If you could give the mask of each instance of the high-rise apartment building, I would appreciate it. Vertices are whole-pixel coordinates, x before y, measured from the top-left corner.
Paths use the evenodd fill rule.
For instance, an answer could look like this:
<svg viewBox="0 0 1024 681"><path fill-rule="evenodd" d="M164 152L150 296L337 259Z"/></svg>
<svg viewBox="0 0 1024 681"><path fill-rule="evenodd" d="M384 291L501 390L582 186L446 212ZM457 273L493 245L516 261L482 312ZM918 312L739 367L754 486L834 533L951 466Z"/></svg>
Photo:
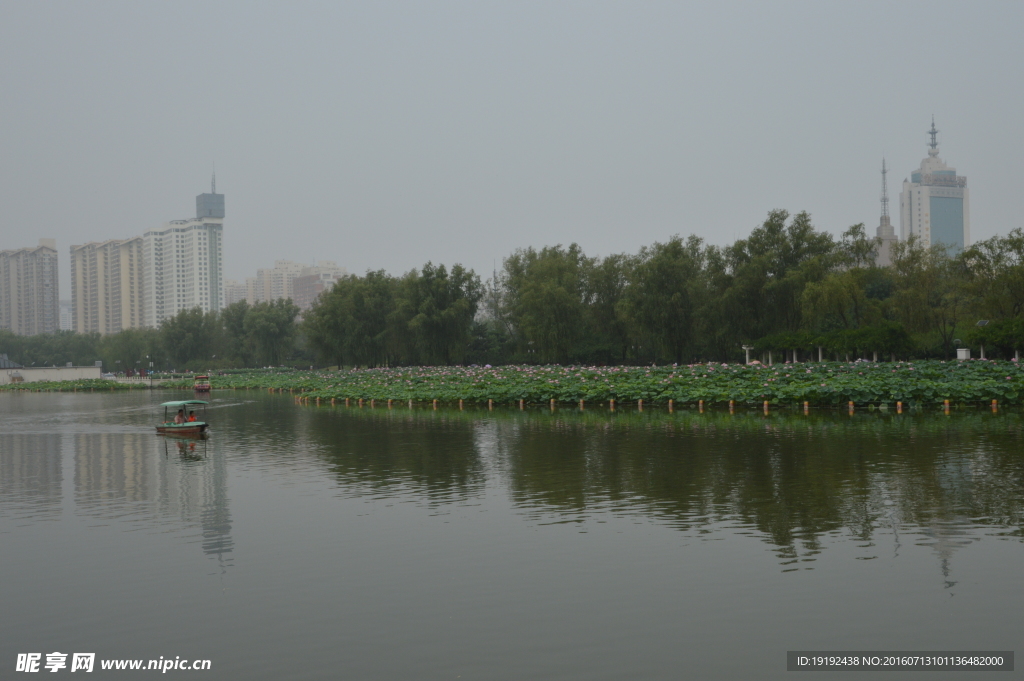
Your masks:
<svg viewBox="0 0 1024 681"><path fill-rule="evenodd" d="M71 331L74 329L73 320L73 309L72 300L59 300L59 329L62 331Z"/></svg>
<svg viewBox="0 0 1024 681"><path fill-rule="evenodd" d="M231 280L230 285L232 302L244 299L251 304L259 302L268 302L280 299L291 299L302 309L308 309L317 296L323 291L333 286L333 282L345 275L347 271L332 261L319 261L312 266L287 260L276 260L274 268L262 268L257 271L257 276L247 278L244 284Z"/></svg>
<svg viewBox="0 0 1024 681"><path fill-rule="evenodd" d="M250 299L249 303L293 298L293 280L300 275L307 265L287 260L276 260L273 268L262 268L257 270L255 286L255 299Z"/></svg>
<svg viewBox="0 0 1024 681"><path fill-rule="evenodd" d="M955 250L961 250L970 245L969 194L965 177L957 176L955 168L949 167L938 157L937 130L933 121L929 133L931 140L927 157L903 184L903 190L900 196L901 218L901 239L906 240L913 235L927 246L941 243Z"/></svg>
<svg viewBox="0 0 1024 681"><path fill-rule="evenodd" d="M302 311L309 310L321 293L331 289L336 281L346 274L345 269L337 266L335 262L325 261L320 261L316 266L304 268L298 277L294 279L292 284L293 292L292 300Z"/></svg>
<svg viewBox="0 0 1024 681"><path fill-rule="evenodd" d="M125 329L143 327L144 317L143 237L136 237L128 239L104 241L71 246L72 329L80 333L98 332L102 334L115 333Z"/></svg>
<svg viewBox="0 0 1024 681"><path fill-rule="evenodd" d="M218 311L224 306L222 245L224 210L224 196L216 193L215 177L211 193L196 196L196 218L168 222L161 229L151 230L143 234L144 310L144 325L153 327L182 310L198 307L204 311Z"/></svg>
<svg viewBox="0 0 1024 681"><path fill-rule="evenodd" d="M56 242L52 239L40 239L38 247L0 251L0 327L21 335L31 335L56 332L59 327L59 293Z"/></svg>
<svg viewBox="0 0 1024 681"><path fill-rule="evenodd" d="M224 305L225 307L247 299L246 285L235 280L224 280Z"/></svg>

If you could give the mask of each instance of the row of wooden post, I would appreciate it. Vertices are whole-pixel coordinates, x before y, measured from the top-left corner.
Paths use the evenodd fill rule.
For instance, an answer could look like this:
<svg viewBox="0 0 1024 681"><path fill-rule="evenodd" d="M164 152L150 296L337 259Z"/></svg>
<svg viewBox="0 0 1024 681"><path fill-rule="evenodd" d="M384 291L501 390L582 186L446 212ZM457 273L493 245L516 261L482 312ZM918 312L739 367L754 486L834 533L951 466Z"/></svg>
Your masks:
<svg viewBox="0 0 1024 681"><path fill-rule="evenodd" d="M294 399L296 403L309 403L309 397L298 396ZM803 414L809 414L810 408L810 401L803 401ZM903 413L903 401L896 401L896 413ZM994 399L990 401L992 412L998 411L998 401ZM947 398L943 403L944 412L948 414L950 410L950 402ZM848 401L848 413L853 414L855 410L855 405L853 401ZM609 411L616 411L616 401L612 398L609 402ZM762 403L764 413L769 413L770 402L766 400ZM674 413L674 400L670 399L668 403L668 413ZM735 400L729 400L729 413L735 413ZM698 409L700 413L704 413L704 400L698 400ZM557 402L553 398L548 402L552 411L556 409ZM488 410L494 410L494 399L487 399ZM639 399L637 403L637 408L641 413L644 409L643 400ZM432 410L437 410L440 402L435 398L432 402ZM525 400L519 399L518 404L520 410L525 410ZM581 399L579 403L579 411L585 411L585 401ZM394 399L387 399L387 405L389 409L393 408ZM377 399L369 399L370 407L375 408ZM345 407L349 407L353 398L345 398ZM364 398L358 398L358 405L361 409L364 405ZM460 411L464 409L464 399L458 401ZM413 409L414 401L410 399L408 403L408 408ZM330 402L331 406L336 406L336 398L331 398ZM317 397L314 402L319 406L322 398Z"/></svg>

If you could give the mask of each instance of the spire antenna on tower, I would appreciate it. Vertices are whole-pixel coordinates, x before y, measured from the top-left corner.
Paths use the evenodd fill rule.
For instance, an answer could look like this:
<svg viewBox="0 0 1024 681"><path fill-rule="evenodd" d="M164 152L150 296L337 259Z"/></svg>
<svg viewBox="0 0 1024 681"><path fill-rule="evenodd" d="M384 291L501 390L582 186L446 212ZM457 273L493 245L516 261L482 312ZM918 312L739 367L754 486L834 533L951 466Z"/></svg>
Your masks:
<svg viewBox="0 0 1024 681"><path fill-rule="evenodd" d="M216 180L215 165L214 163L213 169L211 187L211 192L212 194L216 194Z"/></svg>
<svg viewBox="0 0 1024 681"><path fill-rule="evenodd" d="M889 214L889 200L887 188L887 169L884 157L883 156L882 171L881 170L882 178L882 189L881 200L882 214L883 221L888 222Z"/></svg>
<svg viewBox="0 0 1024 681"><path fill-rule="evenodd" d="M931 141L929 145L932 150L936 150L938 145L937 144L937 137L938 131L935 127L934 115L933 114L932 119L931 129L927 132L931 135Z"/></svg>

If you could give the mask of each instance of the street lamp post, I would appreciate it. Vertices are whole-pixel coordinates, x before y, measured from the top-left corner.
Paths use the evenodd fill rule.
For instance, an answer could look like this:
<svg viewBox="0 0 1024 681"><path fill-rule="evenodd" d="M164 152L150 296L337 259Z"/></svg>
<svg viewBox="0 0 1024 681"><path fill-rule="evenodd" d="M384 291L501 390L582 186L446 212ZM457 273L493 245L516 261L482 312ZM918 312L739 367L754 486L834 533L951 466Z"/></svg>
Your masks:
<svg viewBox="0 0 1024 681"><path fill-rule="evenodd" d="M748 345L741 345L742 349L744 349L745 353L745 364L749 365L751 360L750 359L750 353L754 348L754 346Z"/></svg>

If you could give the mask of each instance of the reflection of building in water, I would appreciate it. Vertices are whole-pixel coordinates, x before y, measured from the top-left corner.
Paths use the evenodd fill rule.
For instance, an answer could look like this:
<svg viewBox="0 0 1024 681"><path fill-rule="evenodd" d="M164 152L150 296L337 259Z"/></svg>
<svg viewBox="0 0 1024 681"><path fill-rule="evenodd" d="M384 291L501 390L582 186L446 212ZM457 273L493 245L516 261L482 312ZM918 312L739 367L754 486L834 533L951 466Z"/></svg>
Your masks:
<svg viewBox="0 0 1024 681"><path fill-rule="evenodd" d="M33 517L59 516L61 510L62 482L61 447L61 436L57 434L0 434L0 508L7 505L33 509Z"/></svg>
<svg viewBox="0 0 1024 681"><path fill-rule="evenodd" d="M153 475L151 459L143 442L144 435L140 433L103 433L89 434L77 433L75 437L75 494L78 507L84 511L106 510L108 501L141 502L149 500L153 495Z"/></svg>
<svg viewBox="0 0 1024 681"><path fill-rule="evenodd" d="M965 527L969 524L965 517L958 522L934 520L921 528L922 534L932 539L934 542L921 542L922 545L930 545L934 550L939 560L939 567L943 577L945 588L949 589L957 584L958 580L952 579L952 571L951 560L956 549L971 543L976 540L971 537Z"/></svg>
<svg viewBox="0 0 1024 681"><path fill-rule="evenodd" d="M230 513L228 507L226 462L215 454L207 441L185 441L156 437L148 433L115 433L85 434L75 434L75 495L79 511L107 517L133 512L145 512L146 506L139 508L135 504L146 504L162 515L178 516L187 522L201 525L204 553L221 556L232 551Z"/></svg>

